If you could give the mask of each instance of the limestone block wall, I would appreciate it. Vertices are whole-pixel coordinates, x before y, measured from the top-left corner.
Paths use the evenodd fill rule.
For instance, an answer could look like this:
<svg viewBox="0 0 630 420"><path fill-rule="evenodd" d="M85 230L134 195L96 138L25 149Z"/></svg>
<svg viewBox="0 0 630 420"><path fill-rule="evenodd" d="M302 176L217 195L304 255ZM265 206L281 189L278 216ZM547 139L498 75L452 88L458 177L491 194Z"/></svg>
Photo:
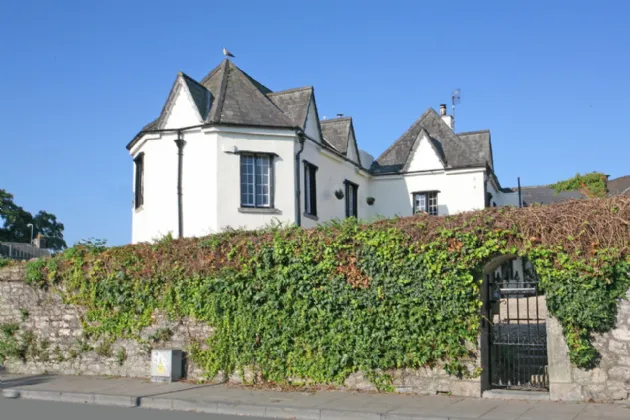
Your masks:
<svg viewBox="0 0 630 420"><path fill-rule="evenodd" d="M54 291L44 291L33 288L24 283L24 269L18 266L0 269L0 325L16 324L19 326L14 335L29 344L24 347L24 361L13 357L5 361L5 367L9 372L25 374L54 373L74 375L109 375L133 377L150 377L150 356L152 348L182 348L192 340L208 337L213 331L207 326L187 320L176 322L167 320L163 317L156 316L154 325L144 330L141 335L145 342L138 342L134 340L119 340L110 345L87 340L84 336L77 308L63 304L60 296ZM186 365L188 378L198 378L202 372L192 363Z"/></svg>
<svg viewBox="0 0 630 420"><path fill-rule="evenodd" d="M601 356L597 367L589 370L583 370L571 365L569 361L567 344L562 333L562 329L558 322L551 317L547 323L549 367L550 397L554 400L575 400L598 401L628 400L630 396L630 290L626 299L621 301L618 312L616 327L612 331L594 336L594 343Z"/></svg>
<svg viewBox="0 0 630 420"><path fill-rule="evenodd" d="M152 348L172 348L185 350L192 341L200 342L212 334L212 327L189 320L172 321L158 315L154 319L154 324L141 333L142 341L130 340L119 340L108 346L85 338L80 320L80 308L63 304L61 297L54 291L43 291L24 284L24 269L18 267L0 268L0 325L17 324L16 336L22 338L27 337L30 344L25 350L24 359L10 358L5 363L7 370L13 373L29 374L52 373L71 375L108 375L134 377L150 377L150 352ZM450 375L441 368L437 366L418 370L402 369L386 372L393 377L393 388L396 392L416 394L431 394L444 393L460 396L481 397L481 383L479 378L463 379ZM377 389L362 372L357 372L346 379L345 387L349 389ZM247 370L241 373L232 373L228 377L231 382L251 381L256 375ZM189 360L186 369L188 379L200 379L203 372ZM472 371L480 367L480 360L472 360L467 367ZM213 380L218 381L224 379L221 375Z"/></svg>

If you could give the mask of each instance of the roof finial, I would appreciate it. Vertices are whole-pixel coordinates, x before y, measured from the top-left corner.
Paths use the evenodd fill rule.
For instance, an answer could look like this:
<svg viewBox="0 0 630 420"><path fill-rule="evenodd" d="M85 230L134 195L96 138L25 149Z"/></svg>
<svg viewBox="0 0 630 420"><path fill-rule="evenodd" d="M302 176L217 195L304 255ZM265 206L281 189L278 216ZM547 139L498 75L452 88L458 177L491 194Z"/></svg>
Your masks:
<svg viewBox="0 0 630 420"><path fill-rule="evenodd" d="M229 57L236 57L224 47L223 48L223 52L224 56Z"/></svg>

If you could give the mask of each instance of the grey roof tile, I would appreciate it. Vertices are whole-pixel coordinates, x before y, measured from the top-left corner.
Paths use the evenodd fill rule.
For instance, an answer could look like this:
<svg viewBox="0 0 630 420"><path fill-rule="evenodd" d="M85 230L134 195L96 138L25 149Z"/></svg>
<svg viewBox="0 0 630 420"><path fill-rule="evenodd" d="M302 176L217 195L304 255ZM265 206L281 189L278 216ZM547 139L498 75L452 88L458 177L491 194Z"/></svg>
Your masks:
<svg viewBox="0 0 630 420"><path fill-rule="evenodd" d="M415 142L421 129L425 129L431 138L436 149L442 152L447 167L452 168L471 166L485 166L489 157L473 149L472 153L468 143L457 135L442 120L435 110L429 108L420 118L413 123L411 127L382 154L376 160L371 169L377 173L390 172L398 172L403 169L411 153Z"/></svg>
<svg viewBox="0 0 630 420"><path fill-rule="evenodd" d="M266 95L271 91L242 71L227 58L218 67L213 69L200 83L213 94L214 98L209 114L208 122L242 125L271 126L276 127L295 127L291 118L283 113Z"/></svg>
<svg viewBox="0 0 630 420"><path fill-rule="evenodd" d="M321 120L320 122L323 138L339 152L344 155L347 155L348 144L350 137L350 133L352 122L351 116L326 120Z"/></svg>
<svg viewBox="0 0 630 420"><path fill-rule="evenodd" d="M478 162L487 162L489 166L493 169L493 158L491 140L491 135L489 130L480 130L480 131L457 133L457 136L464 141L468 149L468 152L471 157L471 160Z"/></svg>
<svg viewBox="0 0 630 420"><path fill-rule="evenodd" d="M610 180L608 180L607 184L609 195L630 195L630 174L625 176L620 177Z"/></svg>
<svg viewBox="0 0 630 420"><path fill-rule="evenodd" d="M208 89L191 78L185 74L180 72L181 76L184 81L199 112L203 120L205 121L208 115L210 109L210 105L212 100L212 93Z"/></svg>
<svg viewBox="0 0 630 420"><path fill-rule="evenodd" d="M146 125L142 128L141 132L153 130L158 128L160 119L160 117L159 117L154 120Z"/></svg>
<svg viewBox="0 0 630 420"><path fill-rule="evenodd" d="M287 115L292 120L294 125L303 129L305 128L305 124L307 117L308 109L313 93L313 87L303 87L301 88L293 89L277 92L267 93L267 95L275 105Z"/></svg>
<svg viewBox="0 0 630 420"><path fill-rule="evenodd" d="M548 186L533 186L529 187L521 187L521 195L524 205L543 204L549 204L584 198L586 197L578 191L564 191L556 193L554 189ZM512 188L513 191L518 191L518 188Z"/></svg>

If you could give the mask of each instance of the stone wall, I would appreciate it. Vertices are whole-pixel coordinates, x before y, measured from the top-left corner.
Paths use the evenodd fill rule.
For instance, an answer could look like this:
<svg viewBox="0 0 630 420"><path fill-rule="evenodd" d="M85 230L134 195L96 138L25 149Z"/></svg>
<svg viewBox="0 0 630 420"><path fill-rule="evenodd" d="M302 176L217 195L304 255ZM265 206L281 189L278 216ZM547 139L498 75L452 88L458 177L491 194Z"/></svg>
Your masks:
<svg viewBox="0 0 630 420"><path fill-rule="evenodd" d="M575 400L598 401L628 400L630 396L630 290L627 295L627 299L622 301L619 306L616 328L609 332L595 336L594 343L601 356L597 367L589 370L578 369L570 364L566 342L562 333L562 329L558 322L552 318L547 322L550 389L550 397L554 400Z"/></svg>
<svg viewBox="0 0 630 420"><path fill-rule="evenodd" d="M0 268L0 324L18 323L19 327L15 335L21 337L32 335L31 343L26 351L25 360L11 358L5 362L8 372L25 374L54 373L72 375L108 375L134 377L150 377L150 348L172 348L185 350L191 341L200 341L212 334L212 327L188 320L176 322L167 320L164 316L155 316L153 325L142 332L141 337L145 343L141 343L134 340L118 340L108 347L98 342L94 343L84 337L78 308L63 304L60 296L54 291L44 291L33 288L24 283L24 269L17 267ZM398 393L429 394L444 393L461 396L481 396L480 379L460 380L438 367L415 370L399 370L388 372L393 378L393 388ZM374 390L374 386L363 373L359 372L348 377L344 386L349 389ZM246 369L242 374L234 373L228 376L231 382L251 381L256 376ZM187 379L201 379L202 371L191 360L187 364ZM173 335L166 341L156 340L166 332ZM479 361L472 361L468 367L472 370L480 366ZM220 381L223 377L219 375L213 381Z"/></svg>
<svg viewBox="0 0 630 420"><path fill-rule="evenodd" d="M24 360L12 357L5 362L6 369L11 373L36 374L45 372L75 375L109 375L135 377L150 377L150 354L152 348L183 348L192 340L208 336L211 332L211 328L191 321L171 322L160 316L156 316L154 325L144 330L141 335L147 343L140 343L134 340L119 340L110 345L87 340L84 336L77 308L63 304L61 298L56 292L37 290L23 283L24 269L19 267L0 268L0 325L16 323L20 326L15 335L20 341L29 343L24 349ZM191 363L186 363L188 378L195 379L200 377L201 371Z"/></svg>

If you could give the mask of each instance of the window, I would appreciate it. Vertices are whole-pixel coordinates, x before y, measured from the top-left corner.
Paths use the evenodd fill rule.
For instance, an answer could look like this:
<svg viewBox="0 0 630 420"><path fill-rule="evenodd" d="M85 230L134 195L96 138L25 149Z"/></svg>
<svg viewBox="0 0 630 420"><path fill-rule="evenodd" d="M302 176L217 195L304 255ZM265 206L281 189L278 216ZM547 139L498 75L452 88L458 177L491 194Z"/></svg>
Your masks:
<svg viewBox="0 0 630 420"><path fill-rule="evenodd" d="M316 179L316 173L318 169L316 166L304 161L304 191L305 205L304 210L307 215L317 216Z"/></svg>
<svg viewBox="0 0 630 420"><path fill-rule="evenodd" d="M272 181L272 159L271 155L263 154L243 154L240 159L241 177L241 207L254 207L273 208Z"/></svg>
<svg viewBox="0 0 630 420"><path fill-rule="evenodd" d="M414 210L414 214L425 212L431 215L438 215L438 203L437 198L438 192L434 191L432 192L428 192L414 193L413 196Z"/></svg>
<svg viewBox="0 0 630 420"><path fill-rule="evenodd" d="M357 206L357 197L358 185L346 180L345 183L346 213L346 217L358 217Z"/></svg>
<svg viewBox="0 0 630 420"><path fill-rule="evenodd" d="M142 153L134 159L135 167L135 177L134 200L135 208L138 209L143 205L144 201L143 191L144 183L144 154Z"/></svg>

